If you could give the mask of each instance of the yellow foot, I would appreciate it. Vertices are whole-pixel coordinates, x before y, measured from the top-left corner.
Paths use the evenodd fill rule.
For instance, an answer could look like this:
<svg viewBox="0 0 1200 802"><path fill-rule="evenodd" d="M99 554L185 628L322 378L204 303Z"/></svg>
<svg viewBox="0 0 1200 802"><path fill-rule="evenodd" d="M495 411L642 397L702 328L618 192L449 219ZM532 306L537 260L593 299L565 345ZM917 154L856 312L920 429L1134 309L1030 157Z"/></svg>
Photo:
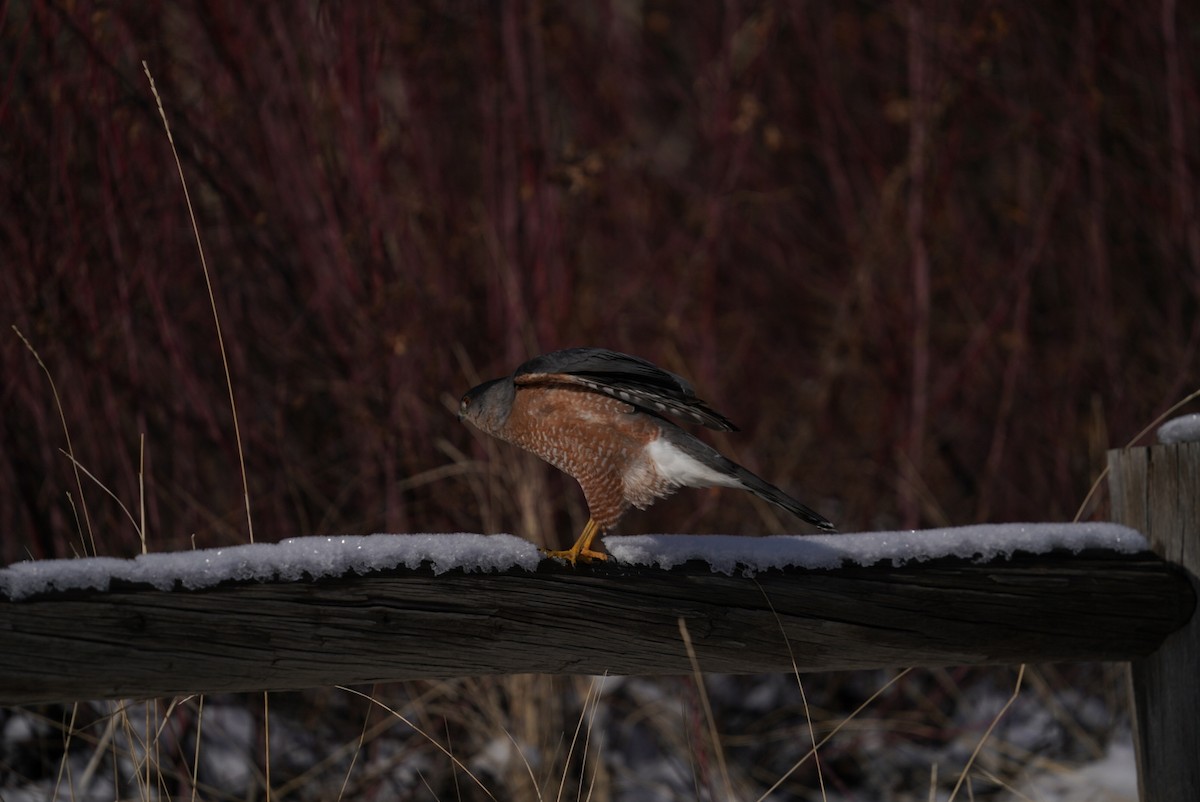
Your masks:
<svg viewBox="0 0 1200 802"><path fill-rule="evenodd" d="M547 557L554 558L563 559L574 565L578 562L588 563L594 561L605 561L609 558L606 554L589 549L577 549L573 548L568 550L558 550L540 549L541 553Z"/></svg>
<svg viewBox="0 0 1200 802"><path fill-rule="evenodd" d="M574 565L578 562L604 561L608 559L607 555L590 548L593 541L600 531L594 519L590 519L583 531L571 549L565 550L555 550L541 549L542 553L549 557L563 559Z"/></svg>

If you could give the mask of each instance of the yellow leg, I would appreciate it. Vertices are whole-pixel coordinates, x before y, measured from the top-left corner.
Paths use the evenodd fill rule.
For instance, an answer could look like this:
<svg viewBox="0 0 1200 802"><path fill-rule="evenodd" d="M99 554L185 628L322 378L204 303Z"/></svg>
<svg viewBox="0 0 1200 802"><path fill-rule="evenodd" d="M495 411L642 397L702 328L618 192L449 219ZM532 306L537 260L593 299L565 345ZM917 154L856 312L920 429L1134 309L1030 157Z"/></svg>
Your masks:
<svg viewBox="0 0 1200 802"><path fill-rule="evenodd" d="M589 520L583 531L573 546L568 550L542 550L547 557L565 559L573 565L578 561L589 562L596 560L604 561L608 559L606 554L591 549L591 544L601 531L593 519Z"/></svg>

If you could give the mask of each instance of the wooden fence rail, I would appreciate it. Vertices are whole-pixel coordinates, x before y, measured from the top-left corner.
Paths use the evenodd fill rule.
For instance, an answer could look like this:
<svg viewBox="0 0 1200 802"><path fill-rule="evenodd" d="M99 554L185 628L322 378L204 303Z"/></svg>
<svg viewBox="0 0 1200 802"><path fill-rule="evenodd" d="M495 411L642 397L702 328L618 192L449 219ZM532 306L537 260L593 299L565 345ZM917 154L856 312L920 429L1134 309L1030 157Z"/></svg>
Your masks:
<svg viewBox="0 0 1200 802"><path fill-rule="evenodd" d="M1131 682L1136 711L1139 775L1144 800L1200 799L1200 618L1194 616L1200 570L1200 442L1109 452L1114 518L1147 535L1153 550L1134 554L1102 549L1025 554L984 562L948 557L925 562L761 571L752 577L715 574L708 564L689 563L667 570L615 562L572 568L545 560L536 569L486 574L416 568L302 581L226 582L206 589L165 591L119 581L105 591L57 591L0 600L0 704L180 695L203 692L267 690L496 673L668 674L692 671L678 628L686 624L701 670L732 673L1091 660L1132 661Z"/></svg>
<svg viewBox="0 0 1200 802"><path fill-rule="evenodd" d="M753 578L715 574L707 564L687 564L668 571L608 564L574 569L546 560L536 572L517 570L496 574L404 570L312 581L231 584L199 591L160 591L133 586L101 592L71 592L0 604L0 703L171 695L200 692L293 689L325 685L500 673L674 674L691 672L677 622L684 619L703 670L733 673L784 671L812 671L918 665L1007 664L1029 661L1125 660L1150 654L1190 617L1196 598L1181 571L1152 554L1129 555L1098 551L1076 555L1065 551L980 564L958 558L893 567L766 571Z"/></svg>

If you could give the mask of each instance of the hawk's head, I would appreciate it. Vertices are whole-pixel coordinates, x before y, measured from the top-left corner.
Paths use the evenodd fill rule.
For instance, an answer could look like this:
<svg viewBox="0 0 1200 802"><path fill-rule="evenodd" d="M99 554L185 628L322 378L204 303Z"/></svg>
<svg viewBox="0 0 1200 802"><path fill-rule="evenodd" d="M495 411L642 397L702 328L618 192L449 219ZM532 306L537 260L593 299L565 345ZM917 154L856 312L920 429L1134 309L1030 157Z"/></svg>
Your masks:
<svg viewBox="0 0 1200 802"><path fill-rule="evenodd" d="M503 427L507 420L511 411L516 388L510 376L483 383L471 389L461 398L458 418L467 421L486 433L493 434Z"/></svg>

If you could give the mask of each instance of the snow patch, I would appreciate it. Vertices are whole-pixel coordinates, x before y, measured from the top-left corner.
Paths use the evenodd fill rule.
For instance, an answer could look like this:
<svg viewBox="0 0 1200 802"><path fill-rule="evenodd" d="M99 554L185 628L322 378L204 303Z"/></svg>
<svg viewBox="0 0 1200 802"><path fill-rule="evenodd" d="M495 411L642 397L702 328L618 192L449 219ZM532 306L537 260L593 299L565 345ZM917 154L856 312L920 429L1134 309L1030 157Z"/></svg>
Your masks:
<svg viewBox="0 0 1200 802"><path fill-rule="evenodd" d="M693 560L708 562L715 572L731 574L739 570L750 572L787 568L832 569L846 564L868 566L887 560L896 565L950 557L987 561L1021 552L1040 554L1061 548L1076 553L1093 547L1131 554L1150 549L1144 537L1133 529L1109 523L1057 524L1026 524L971 525L957 528L845 534L754 537L723 535L667 535L609 536L603 541L615 561L668 568Z"/></svg>
<svg viewBox="0 0 1200 802"><path fill-rule="evenodd" d="M1075 769L1060 768L1043 771L1029 778L1015 791L1004 799L1013 801L1035 799L1041 802L1135 802L1139 798L1134 744L1130 741L1111 744L1104 758Z"/></svg>
<svg viewBox="0 0 1200 802"><path fill-rule="evenodd" d="M457 569L472 572L500 571L515 567L533 571L542 557L532 543L512 535L448 534L397 535L377 534L365 536L308 537L295 538L272 544L248 544L216 549L145 554L129 560L103 557L22 562L0 569L0 595L15 600L34 594L68 590L107 590L114 580L148 584L161 591L180 587L191 590L209 587L228 580L293 580L339 576L352 572L359 574L402 567L414 569L428 563L436 575Z"/></svg>
<svg viewBox="0 0 1200 802"><path fill-rule="evenodd" d="M1177 417L1163 424L1157 431L1157 437L1160 444L1175 444L1189 442L1200 442L1200 413Z"/></svg>

